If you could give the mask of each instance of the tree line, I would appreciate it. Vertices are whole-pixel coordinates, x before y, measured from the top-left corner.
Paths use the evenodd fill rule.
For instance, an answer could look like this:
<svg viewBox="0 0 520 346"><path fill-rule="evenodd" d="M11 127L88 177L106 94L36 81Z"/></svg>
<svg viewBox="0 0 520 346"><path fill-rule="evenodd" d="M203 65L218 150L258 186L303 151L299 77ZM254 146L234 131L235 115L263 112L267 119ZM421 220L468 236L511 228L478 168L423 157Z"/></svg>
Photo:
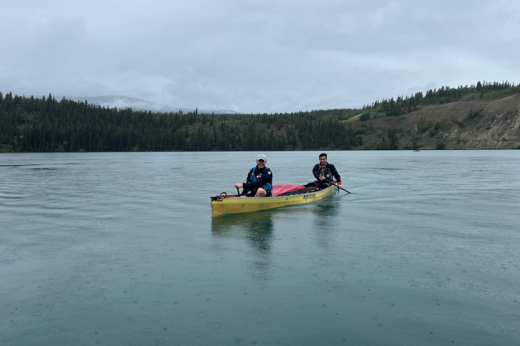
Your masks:
<svg viewBox="0 0 520 346"><path fill-rule="evenodd" d="M36 98L0 93L0 145L7 151L31 152L76 151L156 151L173 150L177 151L244 150L308 150L325 148L336 149L350 149L359 145L355 132L339 122L352 116L352 110L324 110L286 114L245 114L231 115L188 113L156 113L126 109L109 108L65 99L58 101L50 94L46 97Z"/></svg>
<svg viewBox="0 0 520 346"><path fill-rule="evenodd" d="M371 115L381 113L386 116L396 116L412 112L426 106L443 104L462 100L489 99L496 99L515 94L520 92L520 85L516 85L507 81L503 82L479 82L475 85L466 86L460 86L453 88L446 86L436 89L429 89L426 93L418 92L410 96L379 100L369 105L363 106L364 116L363 120L369 119Z"/></svg>
<svg viewBox="0 0 520 346"><path fill-rule="evenodd" d="M366 120L373 116L396 116L413 111L425 106L472 99L498 98L520 92L520 86L508 82L496 83L479 82L475 85L454 88L446 87L416 93L411 96L379 100L360 109L341 109L319 110L291 113L257 114L200 114L196 111L192 113L156 113L126 109L110 108L64 99L57 101L51 94L39 98L14 95L10 92L4 95L0 92L0 151L28 152L127 151L201 151L262 150L271 151L296 150L355 149L363 145L363 137L373 132L373 127L353 126L344 120L361 114L360 121ZM378 149L399 149L399 132L389 131L390 142Z"/></svg>

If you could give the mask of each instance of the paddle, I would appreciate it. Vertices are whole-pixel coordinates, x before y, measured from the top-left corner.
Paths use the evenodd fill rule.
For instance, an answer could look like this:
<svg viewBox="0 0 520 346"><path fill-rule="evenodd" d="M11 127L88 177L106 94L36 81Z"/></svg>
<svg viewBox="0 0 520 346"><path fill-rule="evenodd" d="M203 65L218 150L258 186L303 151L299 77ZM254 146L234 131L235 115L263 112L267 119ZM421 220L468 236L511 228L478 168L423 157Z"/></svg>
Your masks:
<svg viewBox="0 0 520 346"><path fill-rule="evenodd" d="M340 189L348 193L349 194L350 194L352 193L347 190L343 188L338 186L337 184L332 181L327 181L327 183L330 183L334 185Z"/></svg>

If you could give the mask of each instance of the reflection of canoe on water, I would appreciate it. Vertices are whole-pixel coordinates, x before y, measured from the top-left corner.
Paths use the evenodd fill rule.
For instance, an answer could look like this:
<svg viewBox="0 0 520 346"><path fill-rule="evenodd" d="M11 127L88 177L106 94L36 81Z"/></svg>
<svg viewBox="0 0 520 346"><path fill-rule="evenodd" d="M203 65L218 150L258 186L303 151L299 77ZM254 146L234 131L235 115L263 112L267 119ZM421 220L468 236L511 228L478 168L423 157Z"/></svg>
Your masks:
<svg viewBox="0 0 520 346"><path fill-rule="evenodd" d="M289 185L282 184L273 186L273 197L263 197L259 198L251 197L238 197L238 195L228 195L224 193L219 196L211 196L212 218L229 214L245 213L257 211L315 202L332 195L338 191L337 187L333 185L324 189L320 189L316 187L307 188L299 185Z"/></svg>

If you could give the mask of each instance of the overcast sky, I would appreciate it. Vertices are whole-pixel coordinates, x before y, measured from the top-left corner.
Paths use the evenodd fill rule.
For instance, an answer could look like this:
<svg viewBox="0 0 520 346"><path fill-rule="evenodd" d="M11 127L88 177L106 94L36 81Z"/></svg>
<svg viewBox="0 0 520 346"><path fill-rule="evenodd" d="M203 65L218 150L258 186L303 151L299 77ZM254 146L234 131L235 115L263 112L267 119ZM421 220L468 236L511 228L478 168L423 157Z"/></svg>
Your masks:
<svg viewBox="0 0 520 346"><path fill-rule="evenodd" d="M225 109L240 112L290 112L302 110L361 107L374 101L438 87L476 84L478 80L520 82L520 2L516 0L481 1L477 0L416 1L406 0L389 1L291 0L123 0L0 0L0 92L40 96L48 94L74 96L126 95L173 107L197 107L201 109Z"/></svg>

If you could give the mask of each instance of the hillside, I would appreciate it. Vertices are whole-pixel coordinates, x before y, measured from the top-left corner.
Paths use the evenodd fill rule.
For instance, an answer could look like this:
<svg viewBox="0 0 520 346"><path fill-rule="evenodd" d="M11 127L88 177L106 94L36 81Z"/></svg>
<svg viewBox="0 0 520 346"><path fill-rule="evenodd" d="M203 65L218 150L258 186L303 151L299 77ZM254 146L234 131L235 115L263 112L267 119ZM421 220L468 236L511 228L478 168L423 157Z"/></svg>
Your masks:
<svg viewBox="0 0 520 346"><path fill-rule="evenodd" d="M400 150L425 149L520 149L520 87L507 83L480 83L476 85L453 88L446 87L395 99L377 101L360 109L336 109L277 114L202 114L198 112L161 112L137 111L127 108L113 108L65 99L58 101L52 96L37 98L0 93L0 152L156 151L237 151L322 150Z"/></svg>
<svg viewBox="0 0 520 346"><path fill-rule="evenodd" d="M384 149L384 143L389 150L392 139L395 133L398 149L410 149L414 148L429 149L513 149L520 148L520 94L511 96L496 100L485 100L459 101L441 105L429 106L413 112L396 116L373 116L362 122L359 115L344 122L351 128L367 132L362 137L364 145L355 149Z"/></svg>

